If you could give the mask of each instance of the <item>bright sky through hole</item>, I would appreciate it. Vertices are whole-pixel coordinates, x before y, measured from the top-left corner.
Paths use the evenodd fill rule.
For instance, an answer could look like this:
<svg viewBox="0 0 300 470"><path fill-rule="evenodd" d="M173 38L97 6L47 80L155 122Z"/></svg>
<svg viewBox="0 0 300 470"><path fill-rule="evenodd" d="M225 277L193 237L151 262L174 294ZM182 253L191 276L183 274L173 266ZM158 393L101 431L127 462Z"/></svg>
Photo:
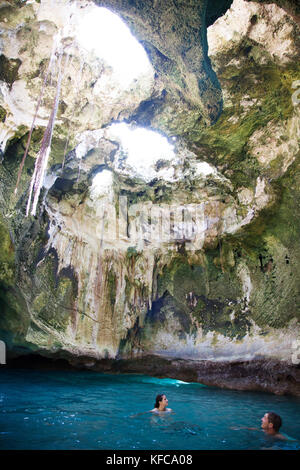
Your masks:
<svg viewBox="0 0 300 470"><path fill-rule="evenodd" d="M134 79L138 79L142 75L149 74L153 74L153 70L146 53L140 43L134 38L129 29L119 17L105 8L96 7L89 11L83 18L79 26L78 40L83 47L88 50L93 50L98 57L104 59L113 69L117 79L124 88L128 86Z"/></svg>
<svg viewBox="0 0 300 470"><path fill-rule="evenodd" d="M111 125L110 130L111 136L119 139L122 146L128 155L125 163L130 166L141 176L147 179L157 175L153 174L153 167L158 160L173 160L175 156L173 146L169 144L167 138L156 132L143 128L132 128L124 123L116 123Z"/></svg>
<svg viewBox="0 0 300 470"><path fill-rule="evenodd" d="M110 193L113 182L113 175L111 171L107 170L103 170L103 171L96 174L93 179L91 188L90 189L90 193L91 199L96 199L100 196L107 195Z"/></svg>

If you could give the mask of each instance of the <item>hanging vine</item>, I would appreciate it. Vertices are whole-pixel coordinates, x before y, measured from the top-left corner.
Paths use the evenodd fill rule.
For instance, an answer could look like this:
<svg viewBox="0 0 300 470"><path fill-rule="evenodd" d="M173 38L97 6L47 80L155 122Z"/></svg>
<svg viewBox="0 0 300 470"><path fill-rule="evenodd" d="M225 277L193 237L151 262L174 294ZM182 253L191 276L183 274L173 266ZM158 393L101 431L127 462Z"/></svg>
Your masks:
<svg viewBox="0 0 300 470"><path fill-rule="evenodd" d="M57 79L55 95L49 119L43 137L40 150L35 162L34 171L30 182L29 193L26 209L26 216L30 214L35 216L38 202L41 189L49 158L54 127L57 114L60 97L63 76L62 67L62 59L64 55L63 35L61 30L55 37L48 67L44 77L41 90L36 107L25 150L19 169L14 193L17 194L18 188L25 162L29 149L33 131L35 127L36 121L45 91L47 85L50 79L50 86L55 75L57 75ZM64 70L68 67L70 56L67 52L65 59ZM68 138L65 149L66 153L68 142Z"/></svg>
<svg viewBox="0 0 300 470"><path fill-rule="evenodd" d="M36 211L37 204L40 192L43 181L44 174L46 170L50 152L51 148L51 144L55 120L57 113L58 107L61 88L62 74L61 70L62 52L59 54L58 65L58 77L56 91L56 95L53 103L52 110L45 133L44 134L42 142L40 151L35 163L35 167L33 175L31 181L29 194L26 211L26 215L27 217L31 206L32 192L33 194L33 200L32 204L31 215L35 215Z"/></svg>
<svg viewBox="0 0 300 470"><path fill-rule="evenodd" d="M50 59L47 70L45 74L41 90L36 107L35 112L30 131L29 133L25 150L19 169L17 177L17 181L14 193L16 195L20 181L22 172L29 149L31 141L32 133L34 129L36 120L38 113L42 100L48 79L49 75L52 71L56 48L56 41L54 41L53 49L51 54Z"/></svg>

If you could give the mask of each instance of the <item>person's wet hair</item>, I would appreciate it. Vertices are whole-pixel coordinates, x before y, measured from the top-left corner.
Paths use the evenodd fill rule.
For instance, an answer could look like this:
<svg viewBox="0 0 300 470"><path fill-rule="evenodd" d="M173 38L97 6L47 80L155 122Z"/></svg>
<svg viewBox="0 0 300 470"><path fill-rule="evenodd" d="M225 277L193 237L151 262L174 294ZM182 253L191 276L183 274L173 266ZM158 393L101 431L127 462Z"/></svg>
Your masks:
<svg viewBox="0 0 300 470"><path fill-rule="evenodd" d="M282 424L282 420L280 416L273 412L269 412L268 415L268 422L273 424L273 429L276 431L274 432L278 432Z"/></svg>
<svg viewBox="0 0 300 470"><path fill-rule="evenodd" d="M161 402L163 398L163 396L166 394L162 393L164 394L158 394L156 397L155 405L154 406L155 408L159 408L159 402Z"/></svg>

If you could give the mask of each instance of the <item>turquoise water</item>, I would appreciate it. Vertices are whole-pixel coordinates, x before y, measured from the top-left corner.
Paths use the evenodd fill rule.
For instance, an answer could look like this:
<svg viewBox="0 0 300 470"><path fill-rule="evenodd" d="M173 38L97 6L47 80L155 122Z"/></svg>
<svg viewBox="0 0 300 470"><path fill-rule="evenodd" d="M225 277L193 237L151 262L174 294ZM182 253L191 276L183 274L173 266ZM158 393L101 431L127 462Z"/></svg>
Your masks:
<svg viewBox="0 0 300 470"><path fill-rule="evenodd" d="M113 375L90 372L74 371L11 370L0 370L0 449L100 449L129 450L133 449L184 450L205 449L209 450L244 449L300 449L300 422L299 417L300 399L263 393L228 391L193 383L186 383L170 379L160 379L139 375ZM266 436L259 428L261 417L268 411L278 412L283 420L282 433L295 439L283 441ZM153 408L155 396L159 393L166 393L170 406L176 412L161 417L144 412ZM237 429L240 427L255 427L259 430Z"/></svg>

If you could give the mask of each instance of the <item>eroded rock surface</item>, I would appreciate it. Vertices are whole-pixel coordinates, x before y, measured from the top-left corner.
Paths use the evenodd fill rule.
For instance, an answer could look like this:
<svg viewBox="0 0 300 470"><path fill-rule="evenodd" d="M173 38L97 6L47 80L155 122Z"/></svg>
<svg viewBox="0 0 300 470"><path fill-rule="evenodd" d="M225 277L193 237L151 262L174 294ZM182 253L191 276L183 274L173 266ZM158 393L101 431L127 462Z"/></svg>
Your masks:
<svg viewBox="0 0 300 470"><path fill-rule="evenodd" d="M97 2L120 14L145 48L152 62L147 73L125 90L117 87L112 69L101 59L81 48L74 34L80 18L73 2L58 2L52 11L48 1L4 4L0 10L1 28L1 100L0 117L2 148L1 179L0 330L12 356L34 351L49 356L65 358L77 366L138 371L176 377L230 388L263 390L300 395L296 348L300 337L299 322L299 230L299 137L299 105L295 95L295 81L300 80L299 57L299 26L293 14L277 5L234 0L206 13L203 2ZM47 82L17 194L14 193L19 165L24 152L37 101L53 47L53 37L59 33L63 46L62 91L49 160L36 217L25 217L28 189L56 88L58 56L54 57L52 82ZM128 148L114 132L114 124L119 121L133 132L141 125L164 132L171 147L157 158L132 160ZM82 12L96 7L90 2L81 2ZM160 357L160 372L154 358ZM209 26L206 46L206 20Z"/></svg>

